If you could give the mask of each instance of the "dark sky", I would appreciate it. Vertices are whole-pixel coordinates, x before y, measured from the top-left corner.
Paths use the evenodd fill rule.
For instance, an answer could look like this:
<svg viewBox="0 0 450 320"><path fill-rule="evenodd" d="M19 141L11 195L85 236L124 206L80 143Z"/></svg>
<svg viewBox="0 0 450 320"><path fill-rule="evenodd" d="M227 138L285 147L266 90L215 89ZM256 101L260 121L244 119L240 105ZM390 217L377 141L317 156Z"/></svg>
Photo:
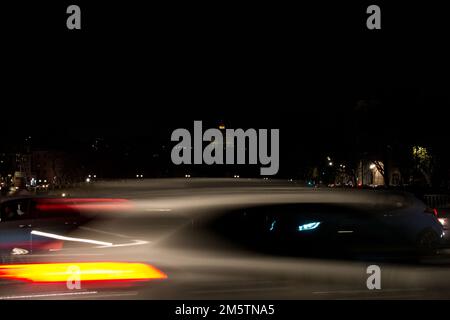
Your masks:
<svg viewBox="0 0 450 320"><path fill-rule="evenodd" d="M83 29L77 33L65 30L65 8L68 3L58 2L10 4L5 9L10 14L1 21L5 30L2 104L3 144L13 144L23 136L32 135L41 145L72 148L98 137L106 137L125 144L137 135L155 144L167 141L173 127L192 127L192 120L204 120L214 125L220 120L233 127L258 127L279 128L287 132L284 136L289 142L303 140L307 143L341 140L352 133L349 118L353 118L359 100L369 101L372 116L365 118L367 130L383 131L431 140L447 134L444 110L450 107L448 77L449 51L447 47L448 30L442 10L433 10L407 2L382 6L383 30L371 32L365 28L365 4L320 3L292 6L225 4L143 5L136 2L97 2L78 1L82 9Z"/></svg>

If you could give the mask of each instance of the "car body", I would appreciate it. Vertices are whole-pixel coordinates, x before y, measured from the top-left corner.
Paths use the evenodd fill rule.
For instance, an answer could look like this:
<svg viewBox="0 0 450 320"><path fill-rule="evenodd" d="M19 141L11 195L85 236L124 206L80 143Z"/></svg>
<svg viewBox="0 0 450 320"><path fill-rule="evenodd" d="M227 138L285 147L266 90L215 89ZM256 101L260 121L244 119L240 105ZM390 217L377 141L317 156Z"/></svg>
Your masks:
<svg viewBox="0 0 450 320"><path fill-rule="evenodd" d="M267 204L236 209L226 213L208 222L213 232L248 246L274 252L301 254L332 254L341 255L345 253L381 253L418 252L428 254L442 246L444 233L443 227L433 213L429 213L423 203L411 195L405 194L395 194L397 201L374 204L353 203L313 202L274 204Z"/></svg>
<svg viewBox="0 0 450 320"><path fill-rule="evenodd" d="M442 225L444 230L444 234L443 238L446 243L450 243L450 208L448 207L444 207L446 208L442 208L436 209L436 214L438 219Z"/></svg>
<svg viewBox="0 0 450 320"><path fill-rule="evenodd" d="M30 253L45 248L52 244L58 246L58 242L51 238L47 238L31 233L37 230L49 233L64 234L74 229L82 221L79 212L68 207L59 207L57 211L42 207L52 199L25 197L15 197L6 199L0 203L0 249L3 255L11 253L14 249L18 250L22 253Z"/></svg>

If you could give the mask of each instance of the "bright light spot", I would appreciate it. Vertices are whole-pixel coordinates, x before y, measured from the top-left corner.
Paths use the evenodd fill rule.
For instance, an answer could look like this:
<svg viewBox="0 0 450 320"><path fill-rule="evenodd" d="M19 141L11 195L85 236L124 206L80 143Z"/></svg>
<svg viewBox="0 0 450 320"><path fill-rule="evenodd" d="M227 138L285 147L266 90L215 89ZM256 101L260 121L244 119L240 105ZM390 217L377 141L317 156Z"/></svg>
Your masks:
<svg viewBox="0 0 450 320"><path fill-rule="evenodd" d="M272 223L270 228L269 231L273 231L276 223L276 221L275 219Z"/></svg>
<svg viewBox="0 0 450 320"><path fill-rule="evenodd" d="M86 182L88 183L92 180L90 178L86 178Z"/></svg>
<svg viewBox="0 0 450 320"><path fill-rule="evenodd" d="M316 229L320 224L320 222L314 222L310 223L301 225L298 227L298 231L306 231Z"/></svg>
<svg viewBox="0 0 450 320"><path fill-rule="evenodd" d="M447 218L440 218L438 219L442 226L447 226L448 222Z"/></svg>
<svg viewBox="0 0 450 320"><path fill-rule="evenodd" d="M66 193L62 193L61 195L62 197L66 197Z"/></svg>
<svg viewBox="0 0 450 320"><path fill-rule="evenodd" d="M68 237L56 234L38 231L34 230L30 233L33 235L55 239L59 240L77 242L87 243L104 246L111 246L114 244L112 243L106 242L88 239L69 237Z"/></svg>
<svg viewBox="0 0 450 320"><path fill-rule="evenodd" d="M333 166L333 162L330 161L328 164L329 166Z"/></svg>
<svg viewBox="0 0 450 320"><path fill-rule="evenodd" d="M130 280L139 280L166 279L167 275L153 266L141 263L105 262L83 262L75 263L56 263L5 265L0 265L0 278L27 281L38 283L43 283L66 282L73 276L72 271L75 266L79 271L80 281L107 281Z"/></svg>
<svg viewBox="0 0 450 320"><path fill-rule="evenodd" d="M372 164L368 167L372 170L376 168L376 165L374 164Z"/></svg>
<svg viewBox="0 0 450 320"><path fill-rule="evenodd" d="M11 254L14 255L25 255L29 253L29 251L25 249L19 248L14 248L13 250L12 248Z"/></svg>

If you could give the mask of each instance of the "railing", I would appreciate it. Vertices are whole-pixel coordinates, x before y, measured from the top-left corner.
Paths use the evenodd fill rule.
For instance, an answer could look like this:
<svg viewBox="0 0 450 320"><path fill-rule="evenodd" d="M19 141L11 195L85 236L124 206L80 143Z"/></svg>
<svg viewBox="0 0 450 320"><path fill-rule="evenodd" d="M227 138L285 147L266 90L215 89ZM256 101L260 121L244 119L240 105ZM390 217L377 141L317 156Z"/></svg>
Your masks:
<svg viewBox="0 0 450 320"><path fill-rule="evenodd" d="M444 194L435 194L431 195L424 195L424 200L427 206L431 207L432 208L446 208L450 207L450 195Z"/></svg>

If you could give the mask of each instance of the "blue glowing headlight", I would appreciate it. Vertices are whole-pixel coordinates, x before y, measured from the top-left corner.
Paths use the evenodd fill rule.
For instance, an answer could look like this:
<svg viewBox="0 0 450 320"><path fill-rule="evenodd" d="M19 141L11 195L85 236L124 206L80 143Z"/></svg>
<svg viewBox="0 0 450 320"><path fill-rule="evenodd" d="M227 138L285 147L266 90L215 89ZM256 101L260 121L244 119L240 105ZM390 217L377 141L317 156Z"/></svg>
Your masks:
<svg viewBox="0 0 450 320"><path fill-rule="evenodd" d="M304 231L313 230L317 228L320 224L320 222L311 222L313 223L309 223L301 225L298 227L298 231Z"/></svg>
<svg viewBox="0 0 450 320"><path fill-rule="evenodd" d="M276 220L274 220L271 225L269 229L269 231L273 231L275 227L276 223Z"/></svg>

